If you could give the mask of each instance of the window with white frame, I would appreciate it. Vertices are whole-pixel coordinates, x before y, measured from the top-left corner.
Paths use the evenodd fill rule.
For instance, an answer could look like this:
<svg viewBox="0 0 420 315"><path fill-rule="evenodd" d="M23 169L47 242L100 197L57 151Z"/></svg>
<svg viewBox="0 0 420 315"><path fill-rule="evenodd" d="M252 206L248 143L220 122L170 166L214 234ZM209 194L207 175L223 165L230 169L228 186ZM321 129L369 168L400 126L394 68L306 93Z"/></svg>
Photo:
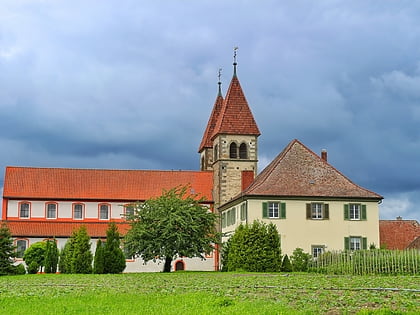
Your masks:
<svg viewBox="0 0 420 315"><path fill-rule="evenodd" d="M323 217L323 205L320 203L312 203L311 206L311 215L312 219L322 219Z"/></svg>
<svg viewBox="0 0 420 315"><path fill-rule="evenodd" d="M279 203L275 202L268 202L268 217L271 218L279 218Z"/></svg>
<svg viewBox="0 0 420 315"><path fill-rule="evenodd" d="M349 212L350 220L360 220L360 204L349 204Z"/></svg>
<svg viewBox="0 0 420 315"><path fill-rule="evenodd" d="M324 220L329 219L329 206L327 203L315 202L313 203L307 203L306 206L306 218L312 220Z"/></svg>
<svg viewBox="0 0 420 315"><path fill-rule="evenodd" d="M126 218L128 216L132 216L134 213L134 206L132 205L127 205L123 208L125 209L125 214Z"/></svg>
<svg viewBox="0 0 420 315"><path fill-rule="evenodd" d="M73 207L73 219L83 219L84 215L84 205L82 204L74 204Z"/></svg>
<svg viewBox="0 0 420 315"><path fill-rule="evenodd" d="M263 218L274 219L286 219L286 203L284 202L273 202L269 201L267 202L263 202L262 205L262 216Z"/></svg>
<svg viewBox="0 0 420 315"><path fill-rule="evenodd" d="M23 258L25 250L27 249L27 240L20 240L19 238L16 242L16 258Z"/></svg>
<svg viewBox="0 0 420 315"><path fill-rule="evenodd" d="M312 256L313 258L317 258L324 252L325 248L325 246L317 245L313 245L312 248Z"/></svg>
<svg viewBox="0 0 420 315"><path fill-rule="evenodd" d="M19 217L22 218L29 218L30 210L30 204L25 202L24 203L20 203L19 212Z"/></svg>
<svg viewBox="0 0 420 315"><path fill-rule="evenodd" d="M109 219L109 205L105 204L101 204L103 205L100 205L100 219L106 220Z"/></svg>
<svg viewBox="0 0 420 315"><path fill-rule="evenodd" d="M350 250L360 250L361 248L361 238L359 237L350 237Z"/></svg>
<svg viewBox="0 0 420 315"><path fill-rule="evenodd" d="M363 249L363 250L367 249L367 237L355 236L344 237L345 245L345 249L348 250L359 250Z"/></svg>
<svg viewBox="0 0 420 315"><path fill-rule="evenodd" d="M48 203L47 206L47 218L51 219L55 219L57 216L57 204L55 203Z"/></svg>

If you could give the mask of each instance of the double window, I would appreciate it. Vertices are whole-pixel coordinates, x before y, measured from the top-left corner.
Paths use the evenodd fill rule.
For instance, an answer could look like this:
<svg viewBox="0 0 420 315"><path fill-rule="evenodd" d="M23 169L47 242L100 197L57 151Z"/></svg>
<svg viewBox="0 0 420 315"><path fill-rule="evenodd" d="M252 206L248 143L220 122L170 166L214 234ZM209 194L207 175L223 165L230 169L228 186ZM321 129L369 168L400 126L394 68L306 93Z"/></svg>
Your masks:
<svg viewBox="0 0 420 315"><path fill-rule="evenodd" d="M344 237L344 248L347 250L356 250L367 249L367 237L355 236Z"/></svg>
<svg viewBox="0 0 420 315"><path fill-rule="evenodd" d="M84 218L84 205L82 204L73 204L73 219L79 220Z"/></svg>
<svg viewBox="0 0 420 315"><path fill-rule="evenodd" d="M232 225L236 223L236 209L235 207L231 209L223 212L222 215L222 228Z"/></svg>
<svg viewBox="0 0 420 315"><path fill-rule="evenodd" d="M233 159L238 159L236 158L243 159L248 159L248 147L246 143L241 143L238 148L238 145L234 142L232 142L229 147L229 157Z"/></svg>
<svg viewBox="0 0 420 315"><path fill-rule="evenodd" d="M312 257L314 258L318 258L324 251L325 250L325 246L319 245L314 245L312 246L311 247Z"/></svg>
<svg viewBox="0 0 420 315"><path fill-rule="evenodd" d="M21 202L19 206L19 217L22 218L29 218L30 216L30 204L26 202Z"/></svg>
<svg viewBox="0 0 420 315"><path fill-rule="evenodd" d="M320 220L329 219L329 205L324 203L309 203L307 204L306 205L306 218L309 219L316 220Z"/></svg>
<svg viewBox="0 0 420 315"><path fill-rule="evenodd" d="M273 202L269 201L271 202L263 202L262 205L263 211L262 216L263 218L276 219L285 219L286 217L286 204L283 202Z"/></svg>
<svg viewBox="0 0 420 315"><path fill-rule="evenodd" d="M364 204L354 203L344 204L344 219L347 220L366 220L367 218L367 214L366 205Z"/></svg>
<svg viewBox="0 0 420 315"><path fill-rule="evenodd" d="M56 219L57 217L57 204L55 203L47 203L46 206L46 217L49 219Z"/></svg>

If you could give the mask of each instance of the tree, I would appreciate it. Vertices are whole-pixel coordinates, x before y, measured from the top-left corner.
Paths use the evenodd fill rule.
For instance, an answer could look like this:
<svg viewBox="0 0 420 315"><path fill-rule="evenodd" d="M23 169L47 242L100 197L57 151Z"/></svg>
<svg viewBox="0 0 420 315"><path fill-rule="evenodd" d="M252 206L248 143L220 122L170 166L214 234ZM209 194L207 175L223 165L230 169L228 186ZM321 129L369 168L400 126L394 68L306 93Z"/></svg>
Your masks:
<svg viewBox="0 0 420 315"><path fill-rule="evenodd" d="M74 230L72 234L68 240L67 241L63 249L61 250L59 264L59 271L64 274L67 273L71 273L71 262L73 255L75 238L76 236L76 230Z"/></svg>
<svg viewBox="0 0 420 315"><path fill-rule="evenodd" d="M74 244L73 251L71 259L71 269L70 273L83 274L87 274L92 273L92 262L93 258L92 254L90 250L91 247L90 238L87 232L86 226L82 225L76 232L74 240Z"/></svg>
<svg viewBox="0 0 420 315"><path fill-rule="evenodd" d="M303 252L303 248L296 248L293 252L292 257L291 255L290 259L292 266L293 271L301 271L306 272L308 268L308 266L310 259L310 254Z"/></svg>
<svg viewBox="0 0 420 315"><path fill-rule="evenodd" d="M5 275L14 273L13 259L15 256L15 251L16 247L13 245L13 241L12 236L9 229L4 222L0 227L0 275Z"/></svg>
<svg viewBox="0 0 420 315"><path fill-rule="evenodd" d="M55 239L51 240L47 240L46 243L46 248L44 265L44 269L45 273L56 273L57 269L58 259L58 250L57 246L56 241Z"/></svg>
<svg viewBox="0 0 420 315"><path fill-rule="evenodd" d="M281 271L286 272L292 272L292 265L289 259L287 254L286 254L283 259L281 267Z"/></svg>
<svg viewBox="0 0 420 315"><path fill-rule="evenodd" d="M93 273L98 274L103 274L104 272L104 246L101 240L99 238L96 245L96 247L94 259Z"/></svg>
<svg viewBox="0 0 420 315"><path fill-rule="evenodd" d="M275 225L271 223L267 225L263 222L255 221L250 225L240 225L235 231L231 238L227 261L227 268L229 271L242 270L256 272L275 272L280 270L281 262L280 238Z"/></svg>
<svg viewBox="0 0 420 315"><path fill-rule="evenodd" d="M45 241L40 241L42 242L37 242L32 244L25 252L23 258L24 261L28 268L28 273L35 273L39 271L42 271L42 267L44 266L45 259L46 247L47 245Z"/></svg>
<svg viewBox="0 0 420 315"><path fill-rule="evenodd" d="M106 243L105 243L103 256L104 262L104 273L121 273L125 269L126 265L125 257L124 253L120 247L120 243L121 237L118 231L118 228L115 222L111 222L106 232L107 236Z"/></svg>
<svg viewBox="0 0 420 315"><path fill-rule="evenodd" d="M125 238L125 246L127 254L137 257L141 257L146 262L151 260L156 261L164 261L163 272L170 272L172 260L178 256L191 257L199 257L205 260L205 254L211 253L214 249L215 244L219 242L220 236L216 229L217 216L206 207L200 204L204 199L188 193L190 188L187 186L179 186L164 192L160 197L150 199L141 204L140 203L133 205L134 210L134 214L129 216L127 219L131 226Z"/></svg>
<svg viewBox="0 0 420 315"><path fill-rule="evenodd" d="M231 243L231 239L233 238L229 238L227 241L222 244L221 249L221 262L222 266L221 271L224 272L228 271L228 263L229 251Z"/></svg>

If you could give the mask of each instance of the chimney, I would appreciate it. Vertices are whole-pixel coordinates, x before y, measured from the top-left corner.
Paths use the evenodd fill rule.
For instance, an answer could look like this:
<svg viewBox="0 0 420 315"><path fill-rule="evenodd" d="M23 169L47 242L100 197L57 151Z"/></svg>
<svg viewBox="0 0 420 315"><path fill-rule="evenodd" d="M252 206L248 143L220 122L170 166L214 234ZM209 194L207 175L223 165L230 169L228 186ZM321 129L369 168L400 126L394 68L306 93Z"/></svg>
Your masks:
<svg viewBox="0 0 420 315"><path fill-rule="evenodd" d="M254 171L250 170L244 170L243 169L241 178L242 180L241 187L242 191L249 187L252 182L253 182L254 178Z"/></svg>
<svg viewBox="0 0 420 315"><path fill-rule="evenodd" d="M397 216L396 219L397 220L402 220L402 217L401 216Z"/></svg>
<svg viewBox="0 0 420 315"><path fill-rule="evenodd" d="M321 157L326 163L327 161L327 151L326 149L322 149L321 152Z"/></svg>

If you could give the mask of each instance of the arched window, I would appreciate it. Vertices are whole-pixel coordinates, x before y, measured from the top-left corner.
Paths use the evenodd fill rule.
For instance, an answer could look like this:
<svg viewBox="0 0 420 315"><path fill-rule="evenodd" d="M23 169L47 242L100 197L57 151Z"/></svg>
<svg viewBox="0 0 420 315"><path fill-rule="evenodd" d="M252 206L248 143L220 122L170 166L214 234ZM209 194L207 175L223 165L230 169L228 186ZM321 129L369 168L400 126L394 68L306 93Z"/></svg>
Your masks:
<svg viewBox="0 0 420 315"><path fill-rule="evenodd" d="M24 253L27 248L28 240L24 239L20 239L16 240L16 258L23 258Z"/></svg>
<svg viewBox="0 0 420 315"><path fill-rule="evenodd" d="M84 204L77 203L79 204L73 204L73 219L83 219L84 217Z"/></svg>
<svg viewBox="0 0 420 315"><path fill-rule="evenodd" d="M237 144L234 142L233 141L230 145L230 152L229 150L230 154L230 158L237 158Z"/></svg>
<svg viewBox="0 0 420 315"><path fill-rule="evenodd" d="M109 213L110 205L108 204L100 204L99 207L99 218L103 220L108 220L110 216Z"/></svg>
<svg viewBox="0 0 420 315"><path fill-rule="evenodd" d="M246 144L244 143L242 143L239 148L239 155L240 159L247 159L248 157L248 149Z"/></svg>
<svg viewBox="0 0 420 315"><path fill-rule="evenodd" d="M30 203L26 202L22 202L20 203L19 204L19 217L22 218L30 218Z"/></svg>
<svg viewBox="0 0 420 315"><path fill-rule="evenodd" d="M175 266L175 271L180 271L185 270L185 262L181 260L177 260L179 261L176 261Z"/></svg>
<svg viewBox="0 0 420 315"><path fill-rule="evenodd" d="M216 144L214 148L214 156L213 161L217 161L218 159L218 144Z"/></svg>
<svg viewBox="0 0 420 315"><path fill-rule="evenodd" d="M57 203L46 203L46 218L51 219L56 219L57 217Z"/></svg>

